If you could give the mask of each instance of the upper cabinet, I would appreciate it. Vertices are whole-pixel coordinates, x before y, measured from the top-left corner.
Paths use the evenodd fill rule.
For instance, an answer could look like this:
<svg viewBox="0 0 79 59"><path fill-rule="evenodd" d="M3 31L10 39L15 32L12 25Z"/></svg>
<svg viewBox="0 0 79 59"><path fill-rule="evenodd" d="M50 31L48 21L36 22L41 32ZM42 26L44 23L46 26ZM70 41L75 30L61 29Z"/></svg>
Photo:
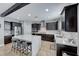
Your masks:
<svg viewBox="0 0 79 59"><path fill-rule="evenodd" d="M66 6L64 9L65 13L65 22L63 23L65 30L65 31L70 32L77 32L77 4L73 4L75 5Z"/></svg>
<svg viewBox="0 0 79 59"><path fill-rule="evenodd" d="M46 29L49 30L58 30L58 21L56 22L50 22L46 23Z"/></svg>

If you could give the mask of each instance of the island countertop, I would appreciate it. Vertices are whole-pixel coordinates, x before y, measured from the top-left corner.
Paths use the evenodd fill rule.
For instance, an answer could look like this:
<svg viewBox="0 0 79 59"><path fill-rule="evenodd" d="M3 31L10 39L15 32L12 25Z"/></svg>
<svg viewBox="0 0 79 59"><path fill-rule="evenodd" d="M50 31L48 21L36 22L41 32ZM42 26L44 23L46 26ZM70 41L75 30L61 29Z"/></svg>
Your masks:
<svg viewBox="0 0 79 59"><path fill-rule="evenodd" d="M29 35L20 35L12 37L12 39L18 39L23 40L32 41L32 39L33 37Z"/></svg>

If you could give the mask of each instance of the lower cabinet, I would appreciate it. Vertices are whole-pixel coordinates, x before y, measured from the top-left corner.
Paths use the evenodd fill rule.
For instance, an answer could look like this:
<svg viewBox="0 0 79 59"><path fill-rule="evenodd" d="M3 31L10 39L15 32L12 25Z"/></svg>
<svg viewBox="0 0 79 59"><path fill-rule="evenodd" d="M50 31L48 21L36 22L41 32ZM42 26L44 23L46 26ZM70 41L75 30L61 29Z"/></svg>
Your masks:
<svg viewBox="0 0 79 59"><path fill-rule="evenodd" d="M63 53L65 53L70 56L77 56L77 47L65 45L59 44L57 44L57 56L63 56Z"/></svg>
<svg viewBox="0 0 79 59"><path fill-rule="evenodd" d="M54 35L46 34L38 34L32 33L32 35L37 35L41 36L41 40L47 41L54 42Z"/></svg>
<svg viewBox="0 0 79 59"><path fill-rule="evenodd" d="M44 34L42 34L42 40L47 41L54 42L54 35Z"/></svg>
<svg viewBox="0 0 79 59"><path fill-rule="evenodd" d="M12 42L11 39L12 39L12 35L6 35L8 36L4 36L4 44L7 44Z"/></svg>

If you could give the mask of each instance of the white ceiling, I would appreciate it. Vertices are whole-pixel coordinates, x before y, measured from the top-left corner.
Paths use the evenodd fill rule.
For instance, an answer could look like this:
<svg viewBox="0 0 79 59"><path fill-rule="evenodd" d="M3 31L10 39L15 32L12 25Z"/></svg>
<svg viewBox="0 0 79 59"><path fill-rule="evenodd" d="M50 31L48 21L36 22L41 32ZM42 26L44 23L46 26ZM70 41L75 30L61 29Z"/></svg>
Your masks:
<svg viewBox="0 0 79 59"><path fill-rule="evenodd" d="M15 4L13 3L0 3L0 14L7 10L9 8L13 5Z"/></svg>
<svg viewBox="0 0 79 59"><path fill-rule="evenodd" d="M14 18L20 20L24 20L25 21L27 20L30 21L28 20L32 21L36 21L45 20L49 20L59 16L61 12L64 7L64 6L72 4L70 3L32 3L28 5L23 7L23 8L20 9L7 16L7 17ZM46 9L48 8L50 10L47 12L44 10ZM28 16L29 13L31 13L31 16ZM34 17L37 16L37 18ZM10 5L10 4L9 3L9 5ZM0 4L0 6L1 6L1 5ZM5 9L5 8L4 7L4 9Z"/></svg>

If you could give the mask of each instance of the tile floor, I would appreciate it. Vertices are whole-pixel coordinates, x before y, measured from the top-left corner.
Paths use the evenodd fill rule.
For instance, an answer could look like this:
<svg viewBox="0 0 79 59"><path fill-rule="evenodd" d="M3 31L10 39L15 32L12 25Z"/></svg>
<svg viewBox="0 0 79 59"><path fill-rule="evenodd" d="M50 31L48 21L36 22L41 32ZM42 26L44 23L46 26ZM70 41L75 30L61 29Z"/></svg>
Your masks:
<svg viewBox="0 0 79 59"><path fill-rule="evenodd" d="M54 42L42 41L42 43L41 48L40 48L38 53L37 56L56 56L56 46ZM15 53L13 53L15 52L11 50L11 43L4 46L5 47L0 47L0 56L21 56L19 52ZM23 56L25 56L24 54ZM30 55L30 54L29 53L29 55Z"/></svg>
<svg viewBox="0 0 79 59"><path fill-rule="evenodd" d="M0 56L26 56L26 55L21 54L19 51L17 51L13 52L15 51L11 49L11 45L12 46L10 42L8 45L7 43L4 47L0 47ZM32 54L30 52L27 56L30 55L29 56Z"/></svg>
<svg viewBox="0 0 79 59"><path fill-rule="evenodd" d="M54 42L42 41L42 44L40 49L37 55L40 56L56 56L56 46Z"/></svg>

